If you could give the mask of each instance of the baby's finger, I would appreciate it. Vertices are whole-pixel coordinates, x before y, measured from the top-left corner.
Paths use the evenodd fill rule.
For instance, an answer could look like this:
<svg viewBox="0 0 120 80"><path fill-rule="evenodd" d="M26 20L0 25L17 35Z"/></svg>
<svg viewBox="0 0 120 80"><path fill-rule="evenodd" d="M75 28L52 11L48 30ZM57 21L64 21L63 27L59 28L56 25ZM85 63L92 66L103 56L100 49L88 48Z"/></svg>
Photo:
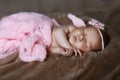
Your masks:
<svg viewBox="0 0 120 80"><path fill-rule="evenodd" d="M72 49L68 49L68 51L67 56L71 56L73 52L73 50Z"/></svg>
<svg viewBox="0 0 120 80"><path fill-rule="evenodd" d="M69 53L69 50L66 50L65 55L66 57Z"/></svg>
<svg viewBox="0 0 120 80"><path fill-rule="evenodd" d="M75 56L77 56L77 52L75 48L74 50Z"/></svg>
<svg viewBox="0 0 120 80"><path fill-rule="evenodd" d="M70 57L72 55L74 51L71 49L70 52Z"/></svg>
<svg viewBox="0 0 120 80"><path fill-rule="evenodd" d="M72 54L72 50L70 48L69 51L67 55L68 56L70 56Z"/></svg>
<svg viewBox="0 0 120 80"><path fill-rule="evenodd" d="M80 56L82 56L82 54L80 50L78 48L77 51Z"/></svg>

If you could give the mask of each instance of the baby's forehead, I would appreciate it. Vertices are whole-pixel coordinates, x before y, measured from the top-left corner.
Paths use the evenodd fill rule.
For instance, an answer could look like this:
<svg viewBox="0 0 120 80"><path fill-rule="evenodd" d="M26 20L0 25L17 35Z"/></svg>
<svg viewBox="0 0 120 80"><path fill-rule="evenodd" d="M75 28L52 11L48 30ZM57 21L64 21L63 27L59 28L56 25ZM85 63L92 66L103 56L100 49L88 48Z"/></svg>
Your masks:
<svg viewBox="0 0 120 80"><path fill-rule="evenodd" d="M85 27L84 30L85 34L87 34L87 35L95 38L99 38L100 36L99 32L98 31L95 27Z"/></svg>
<svg viewBox="0 0 120 80"><path fill-rule="evenodd" d="M93 26L87 26L83 28L86 29L96 30L97 29Z"/></svg>
<svg viewBox="0 0 120 80"><path fill-rule="evenodd" d="M98 30L94 27L84 27L84 31L85 30L89 32L98 33L99 34Z"/></svg>
<svg viewBox="0 0 120 80"><path fill-rule="evenodd" d="M94 48L98 46L98 44L99 46L101 42L101 38L99 33L97 29L93 27L88 27L90 28L85 28L86 34L87 34L86 39L91 43L91 47Z"/></svg>

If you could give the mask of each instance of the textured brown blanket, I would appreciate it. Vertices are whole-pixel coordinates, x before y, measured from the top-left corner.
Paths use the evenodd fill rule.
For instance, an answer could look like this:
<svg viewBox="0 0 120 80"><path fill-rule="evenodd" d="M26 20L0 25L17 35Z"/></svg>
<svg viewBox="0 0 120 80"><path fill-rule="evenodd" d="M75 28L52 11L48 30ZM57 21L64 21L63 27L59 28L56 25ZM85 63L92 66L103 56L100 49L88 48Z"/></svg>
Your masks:
<svg viewBox="0 0 120 80"><path fill-rule="evenodd" d="M0 80L120 80L120 1L118 0L0 0L0 17L2 17L9 14L22 11L31 11L43 13L48 15L48 16L56 18L61 24L68 24L69 22L65 16L69 12L76 14L78 16L86 16L90 17L95 18L106 24L108 28L108 32L110 36L110 42L107 47L103 51L97 52L89 52L85 54L82 58L73 56L71 57L67 57L59 55L48 54L48 57L45 62L35 62L27 63L20 61L19 56L18 58L18 53L16 53L7 57L6 59L0 60Z"/></svg>

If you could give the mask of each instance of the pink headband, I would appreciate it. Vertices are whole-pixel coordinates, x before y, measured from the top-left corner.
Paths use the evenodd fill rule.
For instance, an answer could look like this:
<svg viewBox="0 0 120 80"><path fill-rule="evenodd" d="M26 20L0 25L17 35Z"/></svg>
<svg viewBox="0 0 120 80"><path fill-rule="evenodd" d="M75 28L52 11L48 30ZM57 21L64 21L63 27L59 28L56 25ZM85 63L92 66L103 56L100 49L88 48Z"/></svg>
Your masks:
<svg viewBox="0 0 120 80"><path fill-rule="evenodd" d="M104 30L104 26L106 26L104 24L95 19L90 19L88 22L88 24L94 26L98 31L100 35L102 43L102 51L104 48L104 43L103 36L100 30L100 29L103 30ZM86 27L86 25L84 21L80 18L70 13L66 16L72 21L73 25L75 25L77 27L82 27L80 26L85 27Z"/></svg>
<svg viewBox="0 0 120 80"><path fill-rule="evenodd" d="M104 48L104 41L103 36L100 30L100 29L104 30L104 27L105 25L97 20L93 19L92 18L89 22L88 20L88 24L93 26L96 27L96 28L98 31L100 35L102 43L102 51Z"/></svg>

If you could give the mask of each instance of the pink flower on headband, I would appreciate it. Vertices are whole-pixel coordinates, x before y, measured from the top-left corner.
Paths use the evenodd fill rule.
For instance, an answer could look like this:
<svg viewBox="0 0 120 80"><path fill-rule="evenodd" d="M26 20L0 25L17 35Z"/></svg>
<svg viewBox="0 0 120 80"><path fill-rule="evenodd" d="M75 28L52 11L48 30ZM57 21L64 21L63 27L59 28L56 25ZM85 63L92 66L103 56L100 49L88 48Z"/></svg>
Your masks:
<svg viewBox="0 0 120 80"><path fill-rule="evenodd" d="M95 19L90 19L92 20L88 21L88 25L89 24L97 28L104 30L104 26L106 26L104 24Z"/></svg>

